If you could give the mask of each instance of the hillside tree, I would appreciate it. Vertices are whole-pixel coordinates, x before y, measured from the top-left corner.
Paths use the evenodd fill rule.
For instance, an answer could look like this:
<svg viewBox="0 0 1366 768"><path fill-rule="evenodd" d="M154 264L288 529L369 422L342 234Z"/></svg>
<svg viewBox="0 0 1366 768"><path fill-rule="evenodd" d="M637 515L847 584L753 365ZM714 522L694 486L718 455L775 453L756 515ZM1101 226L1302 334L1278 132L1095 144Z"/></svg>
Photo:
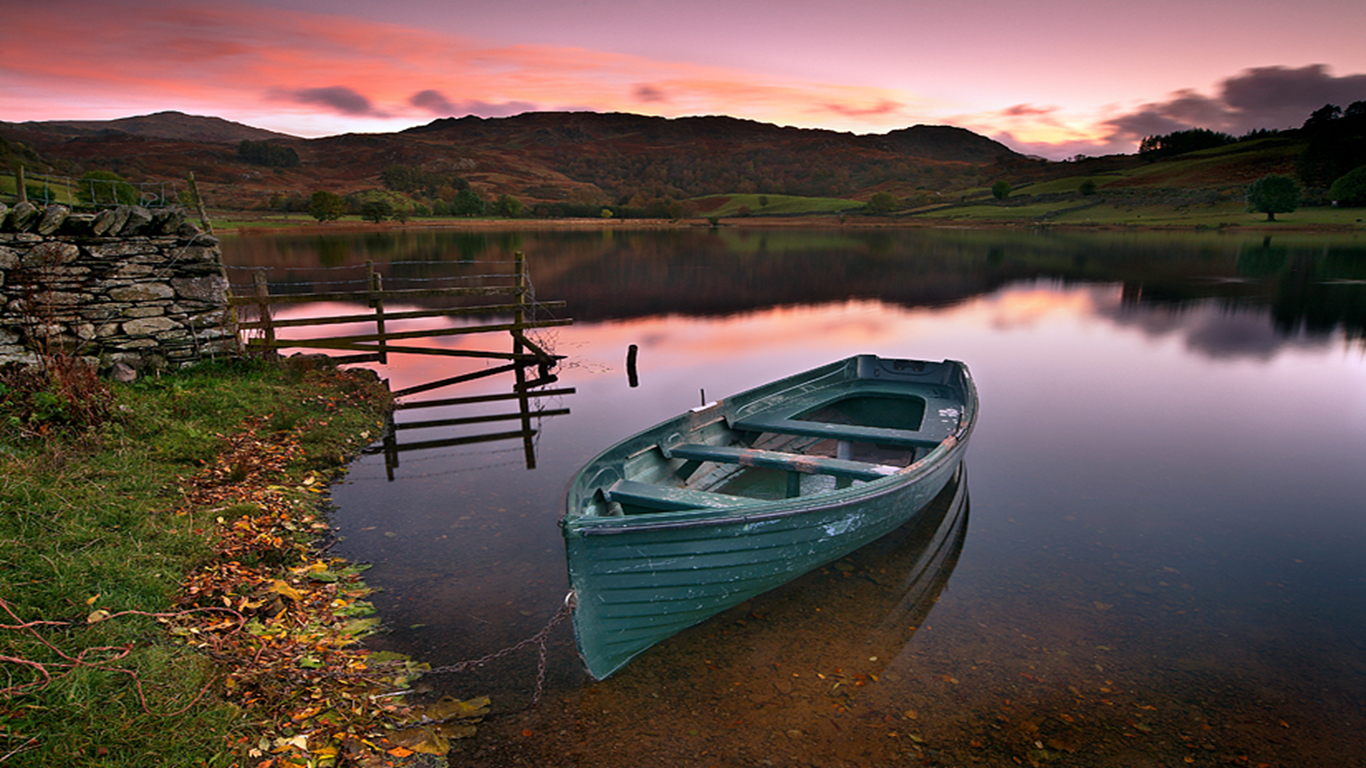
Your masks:
<svg viewBox="0 0 1366 768"><path fill-rule="evenodd" d="M308 211L311 216L320 222L338 220L346 212L346 201L339 195L326 191L317 191L312 194L308 207Z"/></svg>
<svg viewBox="0 0 1366 768"><path fill-rule="evenodd" d="M517 198L508 194L502 194L496 200L493 207L493 211L497 215L509 218L515 218L519 216L523 209L523 203Z"/></svg>
<svg viewBox="0 0 1366 768"><path fill-rule="evenodd" d="M360 208L360 214L363 220L369 221L375 223L379 223L394 217L394 207L389 201L380 199L372 199L363 203Z"/></svg>
<svg viewBox="0 0 1366 768"><path fill-rule="evenodd" d="M1290 177L1276 174L1272 174L1263 177L1249 185L1246 195L1249 210L1253 212L1266 212L1268 221L1275 221L1275 214L1292 212L1298 207L1299 185Z"/></svg>
<svg viewBox="0 0 1366 768"><path fill-rule="evenodd" d="M485 213L487 205L483 198L471 189L466 188L459 191L455 196L451 204L451 213L457 216L481 216Z"/></svg>

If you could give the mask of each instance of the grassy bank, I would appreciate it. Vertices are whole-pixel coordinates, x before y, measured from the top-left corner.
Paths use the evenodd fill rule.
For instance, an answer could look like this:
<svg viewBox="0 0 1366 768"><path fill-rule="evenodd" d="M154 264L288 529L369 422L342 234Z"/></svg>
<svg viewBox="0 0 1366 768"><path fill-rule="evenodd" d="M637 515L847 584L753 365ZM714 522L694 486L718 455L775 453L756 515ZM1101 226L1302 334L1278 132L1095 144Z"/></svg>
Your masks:
<svg viewBox="0 0 1366 768"><path fill-rule="evenodd" d="M308 541L328 534L319 509L327 479L381 427L388 394L377 380L330 370L237 361L112 386L60 365L53 376L35 379L10 371L0 378L0 717L0 763L9 766L90 765L128 766L283 765L291 744L323 764L341 748L325 739L299 739L307 724L314 734L329 730L297 714L335 694L311 679L337 663L365 664L341 654L364 629L364 586L345 564L317 559Z"/></svg>

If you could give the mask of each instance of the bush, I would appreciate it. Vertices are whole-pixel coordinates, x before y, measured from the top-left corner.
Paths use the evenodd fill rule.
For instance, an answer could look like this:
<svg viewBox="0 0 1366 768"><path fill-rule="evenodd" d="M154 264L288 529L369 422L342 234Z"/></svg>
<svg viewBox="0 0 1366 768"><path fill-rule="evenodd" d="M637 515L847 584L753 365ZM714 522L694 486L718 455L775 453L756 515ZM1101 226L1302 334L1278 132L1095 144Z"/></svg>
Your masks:
<svg viewBox="0 0 1366 768"><path fill-rule="evenodd" d="M90 171L83 175L75 193L78 200L95 205L137 205L139 195L137 189L117 174L109 171Z"/></svg>
<svg viewBox="0 0 1366 768"><path fill-rule="evenodd" d="M281 169L300 166L300 159L295 149L264 141L252 141L243 139L238 146L238 155L241 160L248 163Z"/></svg>
<svg viewBox="0 0 1366 768"><path fill-rule="evenodd" d="M1366 206L1366 166L1360 166L1334 181L1329 190L1329 198L1338 205L1352 207Z"/></svg>
<svg viewBox="0 0 1366 768"><path fill-rule="evenodd" d="M85 361L78 357L62 353L45 357L43 367L39 369L7 368L0 373L0 434L13 431L23 436L41 436L58 427L84 429L97 427L109 418L114 406L114 395L108 386Z"/></svg>
<svg viewBox="0 0 1366 768"><path fill-rule="evenodd" d="M895 210L897 206L897 202L896 198L892 193L883 191L875 193L868 202L867 207L868 212L872 214L888 214Z"/></svg>
<svg viewBox="0 0 1366 768"><path fill-rule="evenodd" d="M992 195L998 200L1003 200L1008 197L1012 189L1011 185L1006 181L1002 180L996 182L991 189Z"/></svg>

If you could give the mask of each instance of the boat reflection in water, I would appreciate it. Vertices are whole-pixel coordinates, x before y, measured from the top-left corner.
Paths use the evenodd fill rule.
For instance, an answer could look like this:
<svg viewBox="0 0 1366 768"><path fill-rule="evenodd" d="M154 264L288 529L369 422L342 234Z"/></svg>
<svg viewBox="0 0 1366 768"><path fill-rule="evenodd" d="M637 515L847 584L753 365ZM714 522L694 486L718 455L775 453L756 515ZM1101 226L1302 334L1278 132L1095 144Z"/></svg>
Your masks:
<svg viewBox="0 0 1366 768"><path fill-rule="evenodd" d="M574 629L581 656L593 677L603 680L649 647L673 634L881 538L920 513L957 472L978 416L977 390L964 364L954 361L932 362L859 355L782 379L697 408L619 442L588 463L571 483L562 522L574 605Z"/></svg>
<svg viewBox="0 0 1366 768"><path fill-rule="evenodd" d="M918 514L898 529L833 563L735 607L654 647L618 673L625 685L655 678L677 680L683 670L700 665L728 670L762 686L764 680L776 681L780 689L790 681L791 670L848 670L848 674L877 674L906 647L945 589L965 543L970 507L965 465L960 465L944 489Z"/></svg>

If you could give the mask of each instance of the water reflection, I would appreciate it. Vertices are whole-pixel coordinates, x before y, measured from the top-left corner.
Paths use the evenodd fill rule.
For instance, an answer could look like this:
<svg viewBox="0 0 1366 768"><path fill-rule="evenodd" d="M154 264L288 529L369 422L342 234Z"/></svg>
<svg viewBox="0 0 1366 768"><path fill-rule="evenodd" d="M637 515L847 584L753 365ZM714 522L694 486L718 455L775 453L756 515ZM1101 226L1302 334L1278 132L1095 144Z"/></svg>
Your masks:
<svg viewBox="0 0 1366 768"><path fill-rule="evenodd" d="M726 227L714 230L470 232L436 230L364 235L240 237L225 240L225 258L235 266L271 266L303 288L330 280L327 268L373 260L391 265L384 276L388 287L413 287L432 277L479 271L474 261L510 259L517 250L526 251L539 294L550 297L574 296L573 317L582 320L622 319L656 314L723 315L777 305L872 299L906 307L950 305L1022 280L1120 284L1128 300L1147 306L1181 307L1191 302L1212 299L1229 308L1272 308L1273 325L1280 333L1325 336L1337 330L1356 340L1366 334L1366 248L1361 236L1235 235L1146 232L1086 233L913 230L750 230Z"/></svg>
<svg viewBox="0 0 1366 768"><path fill-rule="evenodd" d="M390 634L374 641L441 665L483 655L528 638L547 623L567 589L557 519L567 478L601 448L697 403L700 388L715 398L855 353L967 361L978 383L984 411L972 444L972 536L939 527L953 578L926 591L939 594L932 614L891 620L902 584L873 564L827 569L764 604L694 629L602 684L588 684L566 632L553 637L546 697L537 709L492 720L459 758L482 764L637 766L644 758L675 765L904 764L1219 764L1366 764L1366 645L1365 476L1358 465L1366 450L1366 358L1362 350L1365 254L1358 239L1130 234L744 232L488 234L480 258L523 248L539 295L566 300L576 323L542 339L567 358L557 385L574 389L571 414L546 419L536 434L537 468L528 472L520 442L449 446L407 455L391 484L381 455L364 458L335 492L341 553L368 562ZM536 662L532 653L471 675L436 679L438 692L491 696L502 713L527 704ZM328 279L308 247L241 237L232 254L280 262L303 281ZM447 241L427 232L408 243L361 242L362 255L392 254L396 262L424 252L442 264L394 264L416 278L451 267ZM452 372L390 368L381 371L399 388ZM638 386L631 388L622 363L632 343L638 347ZM471 407L490 416L508 410L492 401ZM460 397L500 392L482 383Z"/></svg>

